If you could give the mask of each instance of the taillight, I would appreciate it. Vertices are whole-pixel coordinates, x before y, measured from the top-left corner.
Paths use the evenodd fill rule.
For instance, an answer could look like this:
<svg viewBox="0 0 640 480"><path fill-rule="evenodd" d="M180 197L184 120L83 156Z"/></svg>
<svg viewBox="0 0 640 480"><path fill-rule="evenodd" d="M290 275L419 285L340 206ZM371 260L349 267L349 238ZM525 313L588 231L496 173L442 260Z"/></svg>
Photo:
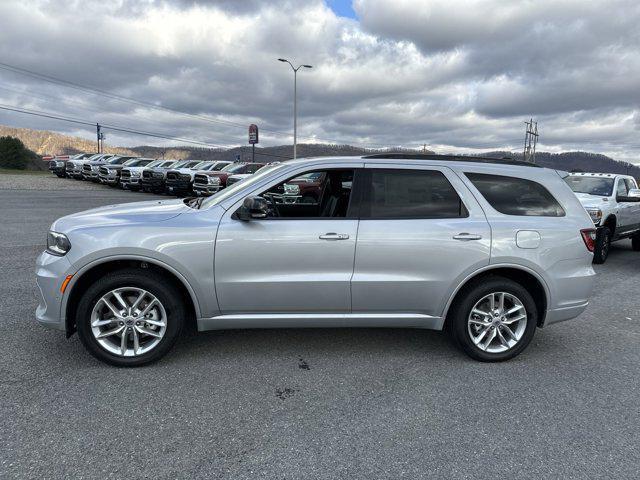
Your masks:
<svg viewBox="0 0 640 480"><path fill-rule="evenodd" d="M590 252L594 252L595 248L595 244L597 232L596 229L582 229L580 231L581 235L586 247Z"/></svg>

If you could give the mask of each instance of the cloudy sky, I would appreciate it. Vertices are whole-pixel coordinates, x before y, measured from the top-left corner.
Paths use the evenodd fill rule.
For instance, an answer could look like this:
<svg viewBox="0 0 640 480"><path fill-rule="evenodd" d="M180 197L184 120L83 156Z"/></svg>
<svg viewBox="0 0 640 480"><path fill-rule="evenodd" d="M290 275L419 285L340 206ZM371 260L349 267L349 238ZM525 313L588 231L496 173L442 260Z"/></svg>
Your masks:
<svg viewBox="0 0 640 480"><path fill-rule="evenodd" d="M261 128L261 145L287 144L292 141L293 74L289 66L276 60L281 57L314 66L298 73L299 142L348 143L368 147L426 145L440 152L522 148L525 120L532 116L539 121L541 149L550 151L585 150L604 153L640 164L640 3L636 0L510 0L137 0L1 0L0 5L0 104L226 146L246 143L246 125L256 122ZM92 138L91 128L0 110L0 124L47 129ZM108 144L176 144L154 138L107 131ZM110 97L19 73L14 67L118 95ZM151 109L147 104L162 106L171 110Z"/></svg>

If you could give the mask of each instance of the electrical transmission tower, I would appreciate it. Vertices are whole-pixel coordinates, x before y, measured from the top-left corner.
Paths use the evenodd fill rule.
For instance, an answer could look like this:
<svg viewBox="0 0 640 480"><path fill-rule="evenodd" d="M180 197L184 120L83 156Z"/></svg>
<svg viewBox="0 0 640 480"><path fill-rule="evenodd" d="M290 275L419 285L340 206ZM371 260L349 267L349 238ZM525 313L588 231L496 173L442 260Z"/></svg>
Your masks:
<svg viewBox="0 0 640 480"><path fill-rule="evenodd" d="M536 147L539 135L538 136L538 131L537 120L535 123L532 118L527 122L525 122L526 128L524 147L524 161L526 162L535 163L535 159Z"/></svg>

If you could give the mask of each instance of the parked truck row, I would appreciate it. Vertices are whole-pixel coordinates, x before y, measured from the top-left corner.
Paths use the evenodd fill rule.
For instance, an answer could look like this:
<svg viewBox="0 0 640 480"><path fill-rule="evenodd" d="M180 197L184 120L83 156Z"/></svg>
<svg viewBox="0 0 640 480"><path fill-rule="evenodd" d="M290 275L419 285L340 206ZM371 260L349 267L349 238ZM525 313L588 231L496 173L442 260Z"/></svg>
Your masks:
<svg viewBox="0 0 640 480"><path fill-rule="evenodd" d="M209 196L223 189L229 184L238 183L268 164L257 162L236 162L217 160L210 161L192 160L165 160L110 154L79 154L74 156L59 158L52 158L49 162L49 170L59 177L90 181L130 190L157 193L164 193L177 196Z"/></svg>

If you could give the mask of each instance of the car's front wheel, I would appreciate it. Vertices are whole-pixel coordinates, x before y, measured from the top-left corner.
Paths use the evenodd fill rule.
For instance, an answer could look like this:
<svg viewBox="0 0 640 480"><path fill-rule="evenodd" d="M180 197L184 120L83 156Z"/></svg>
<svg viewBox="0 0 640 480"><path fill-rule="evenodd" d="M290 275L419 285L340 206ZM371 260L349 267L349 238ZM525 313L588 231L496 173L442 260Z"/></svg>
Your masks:
<svg viewBox="0 0 640 480"><path fill-rule="evenodd" d="M105 275L88 288L78 305L76 316L77 331L83 344L92 355L105 362L116 366L131 367L144 365L158 360L168 352L178 338L185 320L185 310L180 294L171 282L166 282L135 269L118 271Z"/></svg>
<svg viewBox="0 0 640 480"><path fill-rule="evenodd" d="M489 362L508 360L520 354L531 341L535 333L538 312L531 294L520 284L509 279L495 276L487 277L466 287L458 296L447 318L447 326L456 344L471 357L477 360Z"/></svg>

